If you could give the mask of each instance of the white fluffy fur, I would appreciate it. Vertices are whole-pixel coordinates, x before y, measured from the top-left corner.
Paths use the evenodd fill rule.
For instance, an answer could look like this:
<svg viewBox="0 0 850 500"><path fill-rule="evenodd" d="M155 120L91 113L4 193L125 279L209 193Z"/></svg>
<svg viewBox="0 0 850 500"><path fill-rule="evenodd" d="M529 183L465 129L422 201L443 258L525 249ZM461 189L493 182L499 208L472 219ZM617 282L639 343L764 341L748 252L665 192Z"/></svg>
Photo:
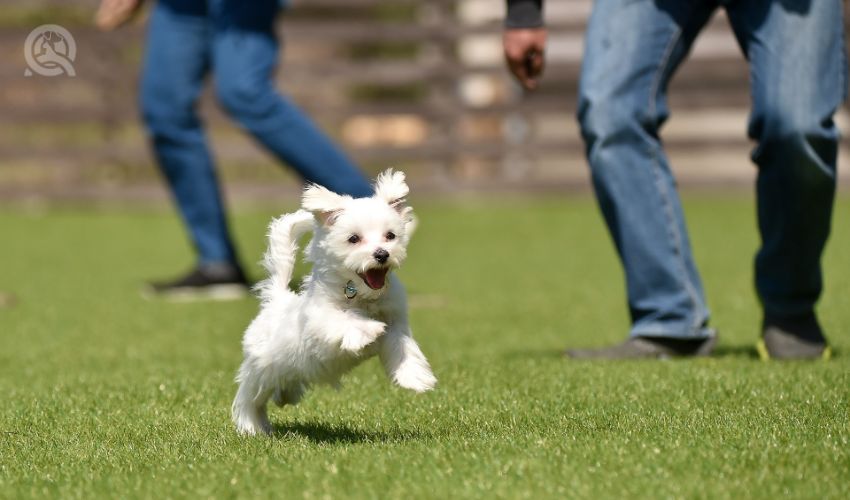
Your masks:
<svg viewBox="0 0 850 500"><path fill-rule="evenodd" d="M314 184L304 191L301 210L274 220L269 227L269 247L265 257L269 278L260 284L262 303L260 312L247 329L243 341L244 359L237 376L239 387L232 405L232 417L239 433L249 435L272 432L266 411L269 398L279 405L297 404L310 385L320 383L338 386L341 376L363 361L377 354L391 380L402 387L421 392L433 389L436 380L425 357L412 337L407 315L406 296L401 281L390 271L383 287L376 290L369 288L360 275L370 268L398 268L406 256L406 248L416 223L410 208L403 205L408 190L403 173L388 170L377 177L374 197L357 199L339 195ZM299 294L288 289L297 252L297 239L311 229L314 237L304 252L313 266L312 273L304 279ZM350 279L359 291L353 299L346 298L344 289ZM373 255L380 247L390 254L385 264L379 263ZM352 234L357 234L361 240L354 245L348 241ZM388 241L387 232L393 232L397 237Z"/></svg>

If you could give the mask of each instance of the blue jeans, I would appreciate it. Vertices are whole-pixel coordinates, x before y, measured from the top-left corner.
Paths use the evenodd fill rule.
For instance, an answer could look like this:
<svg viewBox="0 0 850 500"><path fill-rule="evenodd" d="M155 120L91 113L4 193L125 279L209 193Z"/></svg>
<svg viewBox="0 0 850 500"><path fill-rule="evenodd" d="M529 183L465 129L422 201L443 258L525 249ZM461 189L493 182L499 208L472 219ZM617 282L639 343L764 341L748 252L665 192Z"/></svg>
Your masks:
<svg viewBox="0 0 850 500"><path fill-rule="evenodd" d="M811 314L822 289L820 260L829 232L836 181L836 164L839 135L832 117L846 95L847 71L841 0L596 0L589 24L581 79L578 116L598 202L624 266L633 336L700 338L710 335L708 310L701 281L693 259L676 185L658 135L668 115L666 96L669 81L715 9L724 6L750 68L752 106L748 135L758 143L751 156L757 167L758 222L762 243L755 261L756 287L766 315L785 317Z"/></svg>
<svg viewBox="0 0 850 500"><path fill-rule="evenodd" d="M259 142L308 181L323 185L336 192L362 197L372 195L372 187L358 170L307 116L275 90L273 78L279 47L273 28L280 0L158 0L150 17L140 96L143 115L159 163L190 233L202 263L223 262L236 263L237 257L227 226L224 207L212 158L197 110L197 100L206 76L211 73L215 86L216 96L223 109Z"/></svg>

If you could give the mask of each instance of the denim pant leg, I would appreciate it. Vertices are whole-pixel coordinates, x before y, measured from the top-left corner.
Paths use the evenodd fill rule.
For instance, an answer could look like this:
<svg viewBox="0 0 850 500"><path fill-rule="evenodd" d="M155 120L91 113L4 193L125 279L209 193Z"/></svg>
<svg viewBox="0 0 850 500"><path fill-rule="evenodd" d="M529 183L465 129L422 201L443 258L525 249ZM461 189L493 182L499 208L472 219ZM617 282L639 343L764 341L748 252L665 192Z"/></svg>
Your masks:
<svg viewBox="0 0 850 500"><path fill-rule="evenodd" d="M579 119L597 198L625 270L629 306L632 322L631 335L700 338L710 334L707 324L709 316L700 279L694 263L676 186L657 133L667 116L666 97L667 82L688 51L696 35L706 23L715 7L714 1L645 0L596 0L588 27L579 94Z"/></svg>
<svg viewBox="0 0 850 500"><path fill-rule="evenodd" d="M305 180L322 185L335 192L360 197L372 196L373 191L369 182L343 153L302 111L276 91L273 78L278 56L278 43L273 28L274 13L279 9L279 0L255 0L249 4L238 0L213 0L216 29L213 41L213 68L217 97L224 108L237 122L280 159L295 169Z"/></svg>
<svg viewBox="0 0 850 500"><path fill-rule="evenodd" d="M759 143L751 156L758 167L757 189L759 226L762 244L756 258L756 287L766 314L776 317L791 317L811 314L822 290L821 257L829 233L835 190L839 134L832 117L846 96L847 74L842 5L841 0L795 0L773 1L733 2L728 8L730 21L750 62L753 104L748 135Z"/></svg>
<svg viewBox="0 0 850 500"><path fill-rule="evenodd" d="M207 20L205 0L160 0L154 7L149 22L140 89L140 105L157 160L189 231L201 262L235 262L236 256L228 231L221 197L212 159L196 109L197 100L209 67L210 56L209 47L210 27Z"/></svg>

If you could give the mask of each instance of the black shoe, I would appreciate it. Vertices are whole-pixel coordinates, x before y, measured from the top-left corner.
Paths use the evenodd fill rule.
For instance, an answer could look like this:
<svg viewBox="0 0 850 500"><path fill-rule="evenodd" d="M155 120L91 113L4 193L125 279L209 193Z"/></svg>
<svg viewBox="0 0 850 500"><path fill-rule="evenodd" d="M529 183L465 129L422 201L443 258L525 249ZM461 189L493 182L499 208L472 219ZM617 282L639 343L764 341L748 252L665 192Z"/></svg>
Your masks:
<svg viewBox="0 0 850 500"><path fill-rule="evenodd" d="M783 360L830 359L831 351L821 328L814 313L799 317L787 318L765 317L762 328L762 337L757 345L757 350L762 360L776 359Z"/></svg>
<svg viewBox="0 0 850 500"><path fill-rule="evenodd" d="M714 348L717 338L717 333L712 333L710 337L695 339L680 339L660 337L632 337L620 344L606 348L592 349L571 349L564 352L567 357L578 359L667 359L675 357L701 357L710 355Z"/></svg>
<svg viewBox="0 0 850 500"><path fill-rule="evenodd" d="M160 297L176 301L211 300L234 300L248 296L251 288L241 269L235 265L223 263L201 264L184 276L169 282L155 282L148 285L142 294L148 297Z"/></svg>

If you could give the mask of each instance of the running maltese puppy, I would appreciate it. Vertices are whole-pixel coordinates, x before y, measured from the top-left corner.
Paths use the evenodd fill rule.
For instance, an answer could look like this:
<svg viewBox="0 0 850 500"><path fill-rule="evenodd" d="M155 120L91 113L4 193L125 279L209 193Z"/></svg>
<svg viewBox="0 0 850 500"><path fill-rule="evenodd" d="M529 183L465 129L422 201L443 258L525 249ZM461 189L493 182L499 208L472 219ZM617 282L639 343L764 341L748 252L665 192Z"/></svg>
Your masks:
<svg viewBox="0 0 850 500"><path fill-rule="evenodd" d="M243 341L244 359L237 376L239 387L232 406L232 417L239 433L244 435L269 434L272 430L267 414L267 403L270 398L278 405L297 404L311 384L324 383L338 387L341 376L363 361L377 354L390 378L400 386L418 392L430 391L437 383L428 362L412 337L407 315L406 295L402 284L392 271L400 266L406 256L406 248L415 226L415 218L404 200L409 190L403 173L389 169L377 177L374 197L357 199L336 194L318 185L309 186L303 194L302 209L274 220L269 227L269 244L264 263L270 277L259 285L262 300L260 312L247 329ZM314 237L304 252L313 266L312 273L304 279L298 294L288 288L296 258L298 238L311 229Z"/></svg>

